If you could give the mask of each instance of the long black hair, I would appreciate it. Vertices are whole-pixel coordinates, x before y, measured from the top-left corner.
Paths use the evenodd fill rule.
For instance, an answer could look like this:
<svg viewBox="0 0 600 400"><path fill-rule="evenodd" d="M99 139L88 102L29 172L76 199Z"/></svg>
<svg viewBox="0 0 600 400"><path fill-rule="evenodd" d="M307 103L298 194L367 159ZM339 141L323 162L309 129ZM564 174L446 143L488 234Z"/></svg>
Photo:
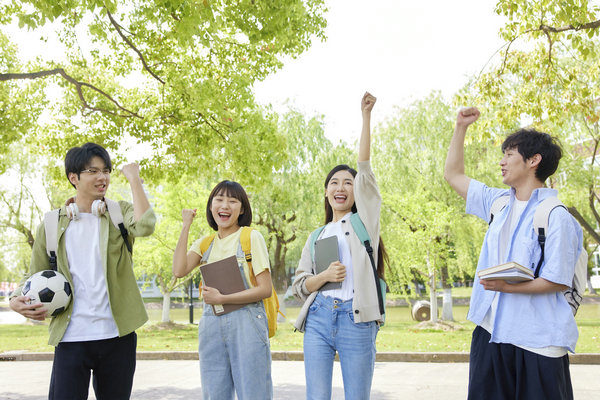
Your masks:
<svg viewBox="0 0 600 400"><path fill-rule="evenodd" d="M377 259L377 273L380 278L385 280L385 266L389 264L389 257L385 249L381 236L380 235L379 241ZM325 180L324 187L327 189L328 184L334 174L340 171L347 171L355 178L357 174L357 171L345 164L341 164L334 167L328 174ZM325 224L327 224L333 220L333 210L326 195L324 200L325 218ZM356 203L353 204L351 209L352 213L357 213Z"/></svg>

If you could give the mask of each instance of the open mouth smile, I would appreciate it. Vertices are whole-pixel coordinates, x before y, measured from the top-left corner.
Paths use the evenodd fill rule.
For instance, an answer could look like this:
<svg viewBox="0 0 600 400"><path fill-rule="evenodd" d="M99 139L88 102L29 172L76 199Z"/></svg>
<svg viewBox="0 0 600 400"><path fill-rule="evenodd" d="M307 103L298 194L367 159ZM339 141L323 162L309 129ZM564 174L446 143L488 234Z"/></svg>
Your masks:
<svg viewBox="0 0 600 400"><path fill-rule="evenodd" d="M231 214L229 213L219 212L218 214L219 218L223 221L227 221L231 216Z"/></svg>
<svg viewBox="0 0 600 400"><path fill-rule="evenodd" d="M341 195L339 194L334 196L334 199L336 203L342 203L346 201L347 200L347 196L345 195Z"/></svg>

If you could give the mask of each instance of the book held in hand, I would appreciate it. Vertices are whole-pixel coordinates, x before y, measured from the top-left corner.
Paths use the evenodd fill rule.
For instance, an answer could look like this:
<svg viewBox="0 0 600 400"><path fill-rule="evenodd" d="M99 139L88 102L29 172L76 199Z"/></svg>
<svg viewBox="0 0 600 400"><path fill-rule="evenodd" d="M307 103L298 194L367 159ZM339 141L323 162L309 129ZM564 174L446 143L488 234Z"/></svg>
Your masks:
<svg viewBox="0 0 600 400"><path fill-rule="evenodd" d="M332 262L340 260L338 246L338 240L337 236L333 236L321 239L320 239L315 242L315 258L316 274L323 272L328 268ZM318 290L320 291L341 288L343 282L327 282Z"/></svg>
<svg viewBox="0 0 600 400"><path fill-rule="evenodd" d="M483 280L501 279L510 282L520 282L534 279L533 271L515 262L509 262L491 267L478 271L478 277Z"/></svg>
<svg viewBox="0 0 600 400"><path fill-rule="evenodd" d="M205 286L215 288L222 294L230 294L239 292L246 289L241 273L236 256L232 256L212 263L205 264L200 267L203 282ZM247 304L225 304L223 305L212 305L213 311L216 315L222 315L241 308Z"/></svg>

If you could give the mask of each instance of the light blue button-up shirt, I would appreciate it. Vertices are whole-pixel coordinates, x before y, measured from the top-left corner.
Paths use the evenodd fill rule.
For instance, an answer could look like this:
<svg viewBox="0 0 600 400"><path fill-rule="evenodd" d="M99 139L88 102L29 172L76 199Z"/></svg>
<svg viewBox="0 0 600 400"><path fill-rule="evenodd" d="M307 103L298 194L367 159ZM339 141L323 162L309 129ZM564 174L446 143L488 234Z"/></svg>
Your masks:
<svg viewBox="0 0 600 400"><path fill-rule="evenodd" d="M499 293L498 306L494 321L491 342L504 343L535 348L551 346L560 346L574 352L578 334L577 326L571 310L562 292L543 294ZM498 259L501 230L509 214L515 200L515 190L491 188L475 180L471 180L468 191L466 206L466 212L479 217L488 222L491 205L496 198L509 194L510 198L509 205L495 216L485 236L480 255L477 270L512 261L528 267L534 272L541 255L541 250L533 225L533 218L536 207L545 198L558 195L556 190L547 188L535 189L519 219L510 234L504 260ZM546 235L545 254L539 276L551 282L571 286L576 261L582 248L583 239L581 227L563 207L557 207L550 213L548 231ZM476 276L467 318L479 326L491 305L496 291L485 291Z"/></svg>

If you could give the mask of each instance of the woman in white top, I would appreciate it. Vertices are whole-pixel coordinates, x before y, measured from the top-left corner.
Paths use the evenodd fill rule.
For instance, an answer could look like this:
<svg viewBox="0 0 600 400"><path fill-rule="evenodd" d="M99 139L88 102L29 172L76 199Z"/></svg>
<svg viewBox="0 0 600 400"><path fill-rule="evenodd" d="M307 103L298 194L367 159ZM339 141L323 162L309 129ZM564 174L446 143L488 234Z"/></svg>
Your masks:
<svg viewBox="0 0 600 400"><path fill-rule="evenodd" d="M358 172L346 165L339 165L332 169L325 180L325 202L326 226L318 230L309 237L304 248L293 285L293 293L305 302L295 324L296 328L304 332L304 355L307 390L307 399L330 399L333 363L336 351L339 355L344 383L345 399L369 399L375 359L375 342L379 324L383 322L384 312L381 283L386 255L379 238L381 198L370 164L370 121L371 111L377 98L366 92L361 103L363 121L358 162ZM320 273L315 273L314 260L314 240L337 235L339 261L332 262L328 268ZM357 213L369 236L370 254L354 229L352 213ZM331 289L321 289L327 282L341 282L341 286Z"/></svg>

